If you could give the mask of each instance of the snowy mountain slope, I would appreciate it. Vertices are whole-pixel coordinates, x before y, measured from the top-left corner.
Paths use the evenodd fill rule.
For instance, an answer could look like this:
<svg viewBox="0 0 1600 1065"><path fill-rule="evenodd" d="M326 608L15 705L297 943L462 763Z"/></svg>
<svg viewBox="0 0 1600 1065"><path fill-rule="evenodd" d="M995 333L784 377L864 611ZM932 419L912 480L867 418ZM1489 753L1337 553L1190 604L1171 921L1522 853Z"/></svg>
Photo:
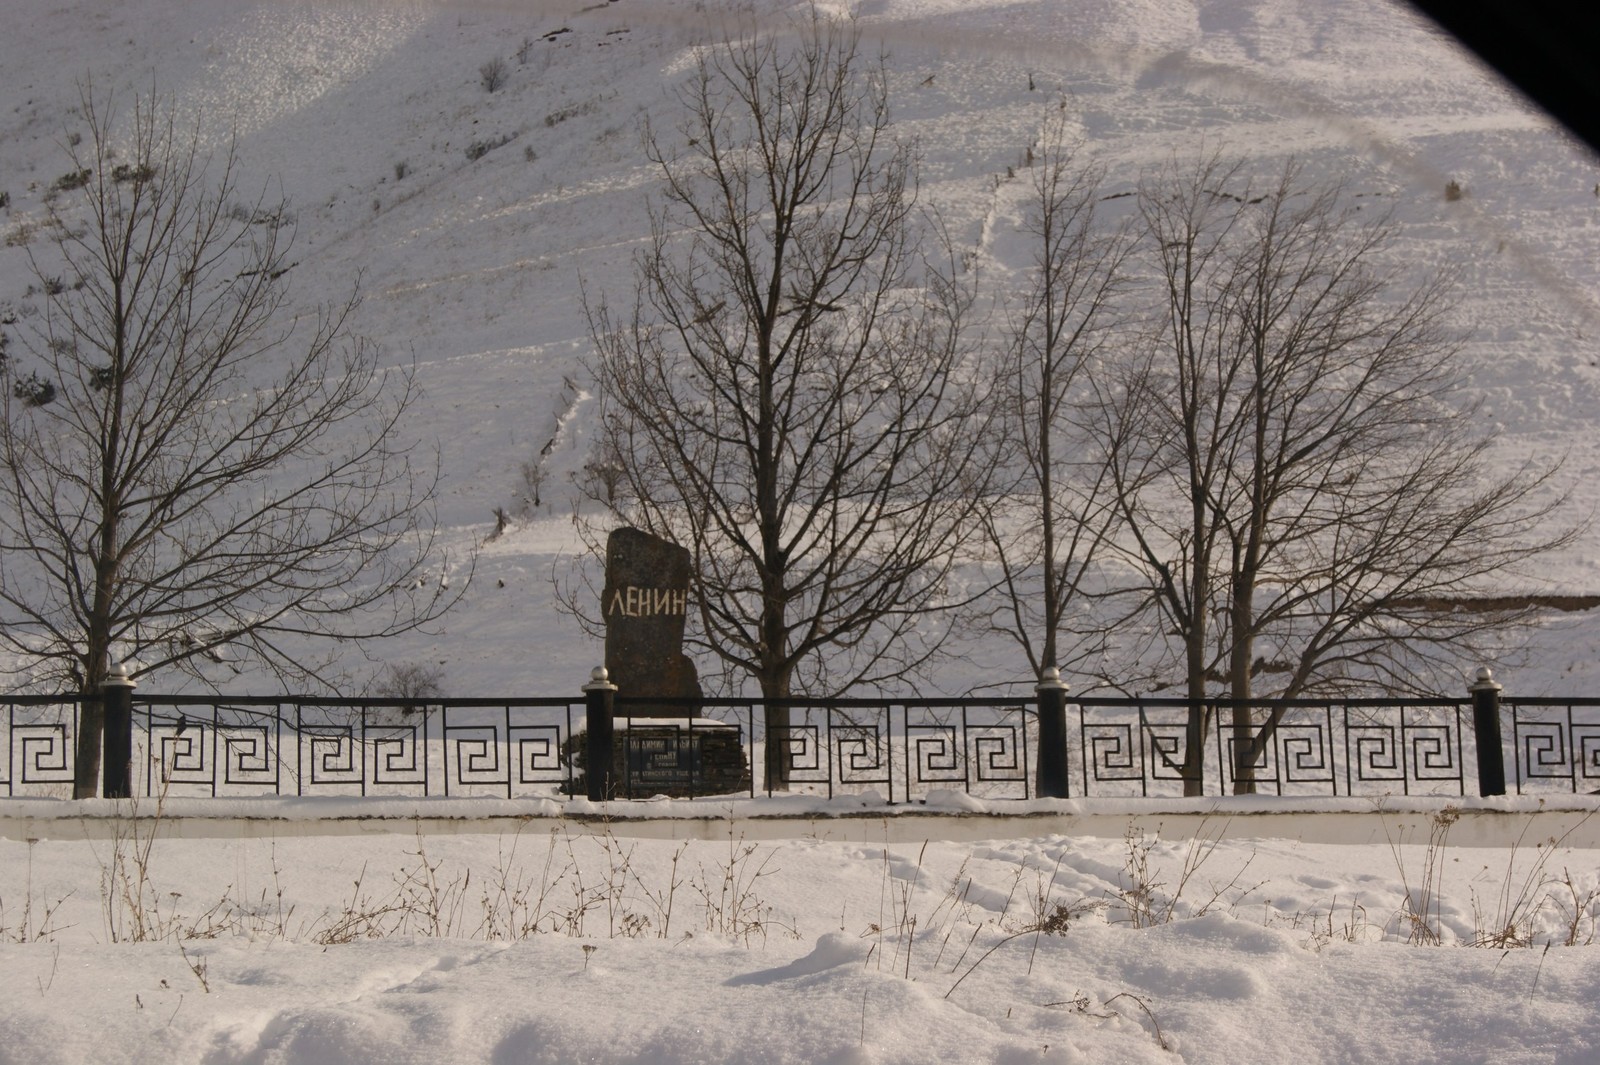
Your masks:
<svg viewBox="0 0 1600 1065"><path fill-rule="evenodd" d="M247 183L281 184L299 218L292 292L306 306L361 285L357 331L376 339L396 367L414 362L427 395L410 429L439 448L444 474L440 507L457 564L492 528L494 509L525 510L524 463L542 464L541 504L483 551L472 590L438 633L366 649L379 660L443 662L450 694L575 692L601 650L555 609L550 580L574 552L571 479L584 467L591 400L581 361L588 346L581 292L624 294L631 256L648 233L644 208L655 181L639 147L641 121L672 128L672 93L694 42L720 33L722 3L347 2L318 5L251 2L15 0L0 47L0 189L10 194L0 255L0 308L37 314L22 236L40 216L47 187L66 167L59 141L72 133L78 81L91 76L96 92L170 92L215 145L236 130ZM987 283L1002 289L1027 260L1012 231L1026 182L1011 180L1047 116L1064 100L1089 153L1109 166L1113 187L1129 188L1144 168L1205 144L1248 156L1270 169L1290 153L1396 215L1403 228L1402 254L1420 266L1449 263L1462 274L1465 365L1503 434L1502 461L1564 453L1581 509L1590 505L1600 446L1588 428L1600 410L1600 204L1597 160L1407 9L1388 0L1216 0L1172 3L1153 0L879 0L857 6L865 30L888 50L897 128L923 151L922 194L977 249ZM1541 637L1514 690L1578 691L1591 677L1600 626L1567 618ZM1600 591L1595 532L1543 576L1564 591ZM479 67L498 56L509 65L506 86L485 92ZM985 648L978 659L1021 673L1006 648ZM351 649L345 666L357 684L374 666ZM939 683L959 691L977 682L954 672ZM780 18L786 5L763 1L759 17ZM1454 179L1467 195L1447 203L1443 188Z"/></svg>

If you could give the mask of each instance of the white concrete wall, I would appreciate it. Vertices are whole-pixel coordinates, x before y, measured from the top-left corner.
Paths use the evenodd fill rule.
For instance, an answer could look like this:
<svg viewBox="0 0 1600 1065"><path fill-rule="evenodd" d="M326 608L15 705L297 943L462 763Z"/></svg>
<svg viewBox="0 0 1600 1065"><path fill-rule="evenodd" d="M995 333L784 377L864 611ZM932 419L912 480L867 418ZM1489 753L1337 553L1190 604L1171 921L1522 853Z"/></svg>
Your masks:
<svg viewBox="0 0 1600 1065"><path fill-rule="evenodd" d="M1425 842L1434 818L1448 808L1459 817L1450 831L1451 844L1463 846L1530 846L1555 839L1567 847L1600 849L1600 796L1439 800L1410 798L1297 800L1260 797L1189 800L1046 800L984 803L961 796L941 805L887 806L857 799L816 800L793 797L728 801L710 800L596 804L579 801L463 799L170 799L164 802L96 800L79 803L47 799L0 799L0 837L15 839L104 839L129 830L131 820L175 839L383 834L483 834L525 830L533 821L563 821L575 830L637 838L727 839L730 834L750 840L805 837L862 842L995 839L1056 835L1118 838L1133 829L1172 840L1202 835L1234 839L1266 838L1349 845Z"/></svg>

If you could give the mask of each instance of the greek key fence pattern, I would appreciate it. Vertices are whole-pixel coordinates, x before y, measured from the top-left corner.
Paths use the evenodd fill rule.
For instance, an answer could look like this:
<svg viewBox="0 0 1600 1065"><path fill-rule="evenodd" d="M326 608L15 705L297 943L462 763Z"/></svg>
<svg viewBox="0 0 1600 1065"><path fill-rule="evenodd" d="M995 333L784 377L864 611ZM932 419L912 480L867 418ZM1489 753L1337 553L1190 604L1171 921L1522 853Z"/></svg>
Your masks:
<svg viewBox="0 0 1600 1065"><path fill-rule="evenodd" d="M73 748L80 705L75 699L27 699L5 705L3 762L0 766L0 784L7 794L26 794L71 785L75 760Z"/></svg>
<svg viewBox="0 0 1600 1065"><path fill-rule="evenodd" d="M1192 728L1189 700L1084 700L1077 705L1078 752L1069 749L1069 763L1078 766L1082 795L1182 795L1192 734L1206 748L1199 760L1204 794L1233 794L1238 780L1249 780L1259 792L1281 795L1463 794L1476 769L1472 744L1470 705L1453 701L1400 702L1365 700L1249 704L1251 724L1240 729L1233 724L1234 702L1222 701L1200 703L1198 729Z"/></svg>
<svg viewBox="0 0 1600 1065"><path fill-rule="evenodd" d="M135 696L133 786L142 795L486 796L563 799L582 794L585 703L580 699L444 700L410 703L331 699L235 699ZM1289 796L1463 795L1476 792L1476 753L1470 702L1453 700L1360 700L1249 704L1249 725L1235 726L1233 703L1177 700L1083 698L1067 705L1069 791L1074 797L1181 796L1187 767L1198 764L1204 795L1231 794L1244 778L1259 792ZM704 700L684 705L681 717L629 717L629 700L616 700L616 728L646 736L672 729L729 734L750 763L736 794L874 795L890 803L920 802L945 791L992 799L1032 799L1039 718L1033 701L966 699L928 700ZM1500 706L1508 784L1516 793L1600 791L1600 700L1508 699ZM70 796L80 700L15 695L0 704L0 795ZM625 798L651 798L649 782L672 778L691 796L718 792L689 762L650 775L630 762L616 793ZM629 759L692 744L624 745Z"/></svg>
<svg viewBox="0 0 1600 1065"><path fill-rule="evenodd" d="M789 718L780 735L770 738L762 728L763 779L768 792L785 780L790 791L807 791L825 795L875 792L888 802L925 801L930 792L949 790L987 797L1025 799L1030 797L1033 768L1030 752L1037 732L1033 707L1014 701L960 699L943 701L892 701L844 700L821 702L787 701L780 706ZM725 702L708 709L728 711L751 726L766 724L766 704Z"/></svg>
<svg viewBox="0 0 1600 1065"><path fill-rule="evenodd" d="M1531 791L1539 785L1577 792L1600 792L1600 700L1519 699L1507 700L1512 724L1510 740L1514 750L1519 786L1525 781Z"/></svg>

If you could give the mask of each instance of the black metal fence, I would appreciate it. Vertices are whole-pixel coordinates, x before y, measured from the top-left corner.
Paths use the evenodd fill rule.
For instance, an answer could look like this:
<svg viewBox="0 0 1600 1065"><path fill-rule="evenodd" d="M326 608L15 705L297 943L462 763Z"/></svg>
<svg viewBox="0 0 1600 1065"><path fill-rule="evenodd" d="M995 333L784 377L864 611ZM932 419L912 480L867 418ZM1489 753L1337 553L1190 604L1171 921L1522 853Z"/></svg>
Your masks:
<svg viewBox="0 0 1600 1065"><path fill-rule="evenodd" d="M400 705L367 701L303 699L211 701L173 698L136 700L134 712L144 743L135 742L134 763L143 793L198 791L211 794L499 795L509 797L547 792L571 779L562 744L582 719L582 702L562 699L470 700Z"/></svg>
<svg viewBox="0 0 1600 1065"><path fill-rule="evenodd" d="M1554 788L1561 791L1600 792L1600 700L1552 699L1505 700L1503 712L1510 725L1508 738L1514 754L1515 776L1518 791Z"/></svg>
<svg viewBox="0 0 1600 1065"><path fill-rule="evenodd" d="M939 700L881 700L841 699L813 701L708 700L699 704L698 714L733 725L751 739L752 792L782 790L826 796L873 793L889 803L926 800L930 793L946 790L988 797L1023 799L1032 797L1033 764L1030 753L1037 727L1033 706L1014 700L953 699ZM615 785L624 795L637 791L626 776ZM786 720L773 729L768 709L774 709ZM617 714L628 714L629 700L618 700Z"/></svg>
<svg viewBox="0 0 1600 1065"><path fill-rule="evenodd" d="M703 700L677 708L618 697L605 794L628 799L658 795L857 794L895 803L926 801L943 790L991 800L1036 797L1041 760L1064 759L1064 782L1045 791L1085 797L1182 795L1185 764L1201 765L1200 790L1207 795L1233 794L1243 774L1257 791L1279 795L1465 795L1481 789L1471 700L1341 700L1250 703L1252 726L1236 730L1230 700L1194 704L1180 699L1077 699L1065 705L1066 730L1060 749L1039 750L1039 705L1033 700L987 699ZM133 754L128 778L135 794L234 796L285 795L568 797L596 793L588 773L585 699L459 699L404 703L378 700L135 696L133 703ZM1507 787L1519 793L1600 790L1600 699L1517 699L1498 706ZM15 696L0 704L0 795L69 797L81 703L77 699ZM708 735L741 766L710 757ZM1191 734L1205 746L1202 760L1187 759ZM1191 729L1191 709L1198 709L1201 730Z"/></svg>
<svg viewBox="0 0 1600 1065"><path fill-rule="evenodd" d="M1234 701L1199 703L1204 744L1202 788L1206 794L1233 794L1241 776L1257 791L1281 795L1464 794L1475 773L1470 727L1470 703L1445 700L1407 702L1356 700L1250 704L1254 726L1240 731L1233 726ZM1069 761L1077 765L1082 794L1164 795L1182 793L1192 705L1187 699L1084 700L1077 705L1078 752L1069 751ZM1266 728L1266 720L1278 714L1276 727Z"/></svg>

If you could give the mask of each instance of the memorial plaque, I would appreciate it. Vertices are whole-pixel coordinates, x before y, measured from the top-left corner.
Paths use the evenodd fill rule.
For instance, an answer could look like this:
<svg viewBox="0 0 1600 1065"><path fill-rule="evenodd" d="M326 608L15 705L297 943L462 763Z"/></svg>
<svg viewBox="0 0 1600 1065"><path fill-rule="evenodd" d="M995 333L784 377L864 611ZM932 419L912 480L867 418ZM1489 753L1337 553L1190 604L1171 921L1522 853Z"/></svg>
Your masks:
<svg viewBox="0 0 1600 1065"><path fill-rule="evenodd" d="M653 696L685 702L627 706L626 716L649 717L683 716L695 713L693 702L703 695L693 663L682 651L687 614L691 567L689 550L637 529L625 527L612 531L607 542L606 579L601 603L606 626L605 666L624 696Z"/></svg>
<svg viewBox="0 0 1600 1065"><path fill-rule="evenodd" d="M615 769L626 774L626 788L633 797L714 795L748 792L751 785L749 769L738 728L703 720L681 725L635 725L618 734L622 741Z"/></svg>
<svg viewBox="0 0 1600 1065"><path fill-rule="evenodd" d="M692 744L686 744L689 734L674 727L634 726L625 731L623 745L628 785L647 795L654 793L675 793L687 791L696 783L698 763Z"/></svg>
<svg viewBox="0 0 1600 1065"><path fill-rule="evenodd" d="M751 793L751 773L741 727L705 718L681 718L675 722L651 717L619 720L611 749L610 798L693 797ZM565 757L572 760L575 770L570 792L584 795L588 768L582 732L570 737Z"/></svg>

